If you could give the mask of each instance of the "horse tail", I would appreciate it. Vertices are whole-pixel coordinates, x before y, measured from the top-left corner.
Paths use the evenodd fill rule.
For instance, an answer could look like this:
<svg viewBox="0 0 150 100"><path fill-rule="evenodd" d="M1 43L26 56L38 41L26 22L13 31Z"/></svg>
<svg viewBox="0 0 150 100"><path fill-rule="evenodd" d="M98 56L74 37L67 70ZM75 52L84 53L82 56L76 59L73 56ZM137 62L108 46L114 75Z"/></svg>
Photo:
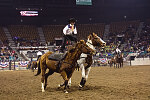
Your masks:
<svg viewBox="0 0 150 100"><path fill-rule="evenodd" d="M38 64L37 63L38 70L36 75L34 76L38 76L41 72L40 63L40 60Z"/></svg>

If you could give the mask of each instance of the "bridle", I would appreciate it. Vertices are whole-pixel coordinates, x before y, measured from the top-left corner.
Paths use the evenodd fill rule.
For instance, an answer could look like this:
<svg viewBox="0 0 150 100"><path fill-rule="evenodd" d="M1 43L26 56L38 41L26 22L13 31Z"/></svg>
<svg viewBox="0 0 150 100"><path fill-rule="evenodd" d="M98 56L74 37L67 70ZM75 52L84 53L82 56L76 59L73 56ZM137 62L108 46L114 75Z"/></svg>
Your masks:
<svg viewBox="0 0 150 100"><path fill-rule="evenodd" d="M83 47L82 48L77 48L77 45L76 45L75 49L77 49L77 51L80 51L81 52L82 51L82 48L84 47L86 50L90 50L88 49L88 46L84 45L84 44L81 44ZM71 69L75 65L71 63L69 63L65 61L62 61L62 63L66 63L66 64L69 64ZM91 53L86 55L91 55ZM78 56L78 55L75 55ZM72 61L75 62L75 61ZM75 58L76 58L76 57ZM75 59L74 59L75 60Z"/></svg>

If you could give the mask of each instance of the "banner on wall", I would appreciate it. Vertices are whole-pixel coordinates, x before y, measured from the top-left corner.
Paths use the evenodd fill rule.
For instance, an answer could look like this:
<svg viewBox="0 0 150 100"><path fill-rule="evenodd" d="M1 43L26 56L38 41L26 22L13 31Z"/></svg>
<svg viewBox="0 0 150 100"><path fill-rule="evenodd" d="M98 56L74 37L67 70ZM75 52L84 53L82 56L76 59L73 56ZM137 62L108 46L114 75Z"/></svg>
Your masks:
<svg viewBox="0 0 150 100"><path fill-rule="evenodd" d="M27 67L29 61L19 61L19 65L22 67Z"/></svg>
<svg viewBox="0 0 150 100"><path fill-rule="evenodd" d="M0 62L0 66L1 68L5 68L8 67L9 63L7 62Z"/></svg>
<svg viewBox="0 0 150 100"><path fill-rule="evenodd" d="M99 58L99 62L102 64L106 64L107 62L107 58Z"/></svg>

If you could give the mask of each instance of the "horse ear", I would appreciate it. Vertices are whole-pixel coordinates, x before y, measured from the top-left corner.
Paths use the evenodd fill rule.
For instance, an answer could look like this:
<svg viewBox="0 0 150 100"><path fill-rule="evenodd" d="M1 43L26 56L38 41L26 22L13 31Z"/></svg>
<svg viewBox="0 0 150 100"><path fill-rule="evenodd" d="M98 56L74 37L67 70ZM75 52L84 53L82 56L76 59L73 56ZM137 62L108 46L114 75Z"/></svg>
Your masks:
<svg viewBox="0 0 150 100"><path fill-rule="evenodd" d="M84 40L80 40L81 45L82 44L86 42Z"/></svg>
<svg viewBox="0 0 150 100"><path fill-rule="evenodd" d="M94 32L90 34L93 36L96 35Z"/></svg>
<svg viewBox="0 0 150 100"><path fill-rule="evenodd" d="M79 42L78 40L76 44L80 43Z"/></svg>
<svg viewBox="0 0 150 100"><path fill-rule="evenodd" d="M92 35L90 34L88 37L89 41L90 40L92 39Z"/></svg>
<svg viewBox="0 0 150 100"><path fill-rule="evenodd" d="M70 49L69 52L71 53L75 51L75 47L74 47Z"/></svg>

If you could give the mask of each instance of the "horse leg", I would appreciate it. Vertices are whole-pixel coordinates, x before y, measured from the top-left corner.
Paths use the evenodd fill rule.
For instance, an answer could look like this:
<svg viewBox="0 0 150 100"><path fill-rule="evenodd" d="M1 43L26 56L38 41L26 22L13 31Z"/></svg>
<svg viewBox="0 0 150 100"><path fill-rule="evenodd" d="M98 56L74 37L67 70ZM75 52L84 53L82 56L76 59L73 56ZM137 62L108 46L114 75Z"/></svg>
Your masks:
<svg viewBox="0 0 150 100"><path fill-rule="evenodd" d="M114 69L116 65L116 64L115 62L114 65Z"/></svg>
<svg viewBox="0 0 150 100"><path fill-rule="evenodd" d="M32 63L31 67L33 73L34 71L34 65Z"/></svg>
<svg viewBox="0 0 150 100"><path fill-rule="evenodd" d="M68 85L66 86L71 87L71 77L68 82ZM58 85L58 88L62 87L66 84L62 83Z"/></svg>
<svg viewBox="0 0 150 100"><path fill-rule="evenodd" d="M44 84L45 74L45 69L43 69L42 72L41 85L42 85L41 90L42 88L42 92L45 92L44 88Z"/></svg>
<svg viewBox="0 0 150 100"><path fill-rule="evenodd" d="M82 88L85 82L85 69L83 64L81 64L80 67L82 73L82 77L81 81L79 85L80 88Z"/></svg>
<svg viewBox="0 0 150 100"><path fill-rule="evenodd" d="M112 64L114 63L110 62L110 67L112 67Z"/></svg>
<svg viewBox="0 0 150 100"><path fill-rule="evenodd" d="M67 87L70 88L71 84L71 77L75 69L73 69L72 72L68 73L68 75L67 75L69 80L68 83Z"/></svg>
<svg viewBox="0 0 150 100"><path fill-rule="evenodd" d="M45 92L44 87L44 82L46 69L46 66L43 65L42 67L42 64L39 65L43 68L41 68L42 75L41 82L42 88L41 86L42 92Z"/></svg>
<svg viewBox="0 0 150 100"><path fill-rule="evenodd" d="M68 85L70 88L71 84L71 77L68 82Z"/></svg>
<svg viewBox="0 0 150 100"><path fill-rule="evenodd" d="M85 72L85 79L83 83L83 88L85 84L88 78L88 77L91 67L90 67L86 69Z"/></svg>
<svg viewBox="0 0 150 100"><path fill-rule="evenodd" d="M47 85L47 80L48 76L53 74L54 72L49 70L49 72L45 74L45 82L44 89L46 89Z"/></svg>
<svg viewBox="0 0 150 100"><path fill-rule="evenodd" d="M120 69L122 67L122 63L120 61Z"/></svg>
<svg viewBox="0 0 150 100"><path fill-rule="evenodd" d="M64 80L65 80L64 83L65 87L64 88L64 92L67 93L69 92L66 90L66 88L68 84L68 79L67 75L65 71L63 71L60 73Z"/></svg>

